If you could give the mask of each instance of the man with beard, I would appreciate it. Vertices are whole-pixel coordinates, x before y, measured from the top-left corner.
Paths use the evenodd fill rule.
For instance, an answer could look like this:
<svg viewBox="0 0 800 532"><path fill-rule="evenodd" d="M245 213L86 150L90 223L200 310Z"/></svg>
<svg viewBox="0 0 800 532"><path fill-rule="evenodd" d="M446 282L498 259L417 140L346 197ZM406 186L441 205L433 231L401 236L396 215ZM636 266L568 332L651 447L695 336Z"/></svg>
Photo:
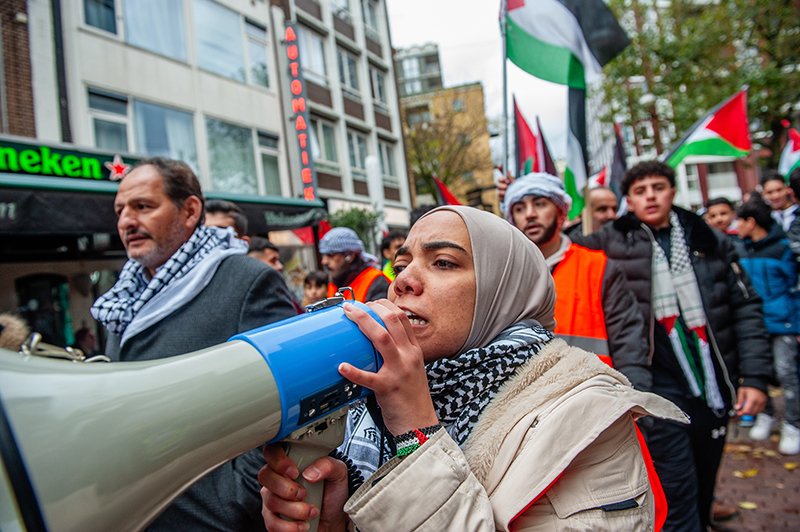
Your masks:
<svg viewBox="0 0 800 532"><path fill-rule="evenodd" d="M195 175L186 163L157 157L143 160L122 180L114 201L118 231L129 258L114 286L94 303L91 314L110 332L106 352L113 360L134 361L161 359L195 351L224 342L233 335L295 315L288 290L280 274L258 261L246 256L248 246L230 230L204 226L203 192ZM149 526L148 530L237 531L263 530L259 489L255 477L263 461L257 449L224 464L203 477L180 496Z"/></svg>
<svg viewBox="0 0 800 532"><path fill-rule="evenodd" d="M322 266L331 278L328 287L328 297L332 297L340 287L352 287L354 298L358 301L365 302L385 298L391 281L381 271L374 267L375 261L365 254L363 244L354 230L344 227L337 227L330 230L320 241L319 250L322 257Z"/></svg>
<svg viewBox="0 0 800 532"><path fill-rule="evenodd" d="M602 252L588 249L573 243L569 237L561 232L571 201L560 179L545 173L533 173L513 181L505 193L504 216L528 237L542 252L553 275L557 296L555 305L556 321L555 333L573 345L594 352L625 375L637 389L648 391L651 384L646 340L647 331L633 295L626 285L626 280L620 268Z"/></svg>

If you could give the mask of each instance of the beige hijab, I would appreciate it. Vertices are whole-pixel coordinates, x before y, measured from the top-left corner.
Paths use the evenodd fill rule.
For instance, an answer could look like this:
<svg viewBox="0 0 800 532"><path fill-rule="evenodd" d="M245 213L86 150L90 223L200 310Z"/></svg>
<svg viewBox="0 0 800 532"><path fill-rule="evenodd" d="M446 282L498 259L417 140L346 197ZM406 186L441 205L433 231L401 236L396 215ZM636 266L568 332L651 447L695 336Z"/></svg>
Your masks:
<svg viewBox="0 0 800 532"><path fill-rule="evenodd" d="M486 345L507 327L522 320L534 319L550 331L555 327L554 314L555 292L553 279L540 251L525 235L502 218L475 208L463 206L443 206L429 212L448 210L456 213L464 221L471 240L476 281L476 303L470 333L460 352Z"/></svg>

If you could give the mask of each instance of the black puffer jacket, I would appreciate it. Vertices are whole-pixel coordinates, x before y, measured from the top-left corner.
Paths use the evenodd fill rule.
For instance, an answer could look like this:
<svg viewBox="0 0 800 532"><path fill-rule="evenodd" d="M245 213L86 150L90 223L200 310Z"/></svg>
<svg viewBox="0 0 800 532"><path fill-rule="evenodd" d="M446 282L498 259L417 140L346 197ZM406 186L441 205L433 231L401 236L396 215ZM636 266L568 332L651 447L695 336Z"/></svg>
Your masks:
<svg viewBox="0 0 800 532"><path fill-rule="evenodd" d="M733 386L749 386L765 391L772 372L772 357L767 333L764 325L760 299L754 290L738 262L738 258L728 238L707 226L700 216L673 206L684 229L712 336L712 348L724 362L728 373L726 380ZM654 322L651 303L652 288L651 283L652 243L648 228L630 212L592 235L576 237L576 241L587 247L603 250L612 259L616 259L623 269L650 331L650 352L652 358L654 346L653 338Z"/></svg>

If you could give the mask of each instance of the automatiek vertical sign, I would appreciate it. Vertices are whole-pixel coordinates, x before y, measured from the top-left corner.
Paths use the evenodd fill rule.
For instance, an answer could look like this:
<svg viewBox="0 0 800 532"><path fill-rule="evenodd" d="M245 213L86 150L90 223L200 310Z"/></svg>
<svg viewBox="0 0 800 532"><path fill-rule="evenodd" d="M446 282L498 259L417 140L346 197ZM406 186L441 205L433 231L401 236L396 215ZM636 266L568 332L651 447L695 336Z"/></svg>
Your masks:
<svg viewBox="0 0 800 532"><path fill-rule="evenodd" d="M317 200L317 179L311 152L310 125L309 116L306 103L305 84L300 63L300 53L295 25L287 21L285 25L285 33L284 38L286 49L286 55L289 62L289 72L292 114L291 119L299 147L301 176L304 199L310 201Z"/></svg>

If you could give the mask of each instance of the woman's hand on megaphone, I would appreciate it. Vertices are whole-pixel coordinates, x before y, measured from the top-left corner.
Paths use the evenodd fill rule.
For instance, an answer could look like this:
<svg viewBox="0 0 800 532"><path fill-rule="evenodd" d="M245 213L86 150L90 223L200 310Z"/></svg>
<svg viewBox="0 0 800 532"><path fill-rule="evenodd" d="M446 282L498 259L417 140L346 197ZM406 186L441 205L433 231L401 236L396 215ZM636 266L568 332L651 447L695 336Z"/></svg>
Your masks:
<svg viewBox="0 0 800 532"><path fill-rule="evenodd" d="M345 531L347 526L347 517L343 510L344 505L348 497L348 474L346 465L339 460L329 457L322 457L310 464L302 473L304 479L310 483L325 482L321 510L304 501L307 494L305 488L296 481L300 474L296 465L286 453L281 444L264 446L263 455L267 464L258 472L258 479L261 485L262 511L265 527L271 532L306 532L309 528L307 521L320 516L318 531Z"/></svg>
<svg viewBox="0 0 800 532"><path fill-rule="evenodd" d="M435 425L439 422L431 399L423 354L408 318L404 311L387 299L366 303L383 321L385 328L365 311L346 302L343 307L346 316L357 324L362 333L370 340L383 357L383 364L377 372L365 371L343 362L339 367L340 374L350 381L373 391L380 406L386 428L394 435L399 435L414 429Z"/></svg>

